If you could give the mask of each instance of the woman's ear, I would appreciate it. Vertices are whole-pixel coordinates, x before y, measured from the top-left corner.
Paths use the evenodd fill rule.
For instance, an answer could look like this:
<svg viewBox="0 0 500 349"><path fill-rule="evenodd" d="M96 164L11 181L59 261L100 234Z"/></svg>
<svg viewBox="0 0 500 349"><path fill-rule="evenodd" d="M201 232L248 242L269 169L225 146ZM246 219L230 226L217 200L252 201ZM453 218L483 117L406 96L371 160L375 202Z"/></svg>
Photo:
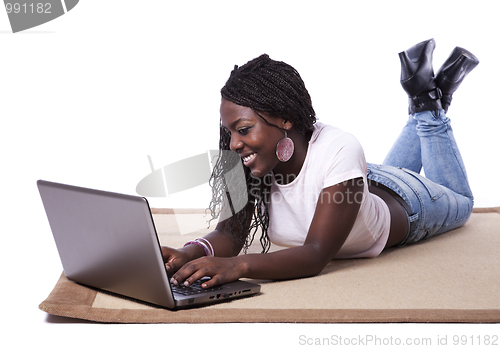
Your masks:
<svg viewBox="0 0 500 349"><path fill-rule="evenodd" d="M292 123L294 122L286 119L283 119L282 122L282 128L288 131L292 128L294 123Z"/></svg>

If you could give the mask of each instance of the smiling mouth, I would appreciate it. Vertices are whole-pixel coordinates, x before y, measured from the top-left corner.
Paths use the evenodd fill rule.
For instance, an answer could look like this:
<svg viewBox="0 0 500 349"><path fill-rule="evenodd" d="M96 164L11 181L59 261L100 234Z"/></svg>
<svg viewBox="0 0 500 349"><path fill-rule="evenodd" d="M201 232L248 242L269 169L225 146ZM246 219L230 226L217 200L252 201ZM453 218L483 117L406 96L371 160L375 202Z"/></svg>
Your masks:
<svg viewBox="0 0 500 349"><path fill-rule="evenodd" d="M249 155L242 158L245 165L251 161L256 155L256 153L253 153Z"/></svg>

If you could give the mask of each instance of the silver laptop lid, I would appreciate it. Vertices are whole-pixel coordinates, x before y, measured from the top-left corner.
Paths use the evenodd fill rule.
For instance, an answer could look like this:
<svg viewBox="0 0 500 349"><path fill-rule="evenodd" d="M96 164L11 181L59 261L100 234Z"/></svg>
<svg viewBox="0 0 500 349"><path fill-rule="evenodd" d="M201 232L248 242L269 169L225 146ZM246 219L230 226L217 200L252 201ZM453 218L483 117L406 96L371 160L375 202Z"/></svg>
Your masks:
<svg viewBox="0 0 500 349"><path fill-rule="evenodd" d="M37 183L62 263L65 274L69 279L77 282L171 308L175 305L162 256L160 247L147 200L141 197L95 190L39 180Z"/></svg>

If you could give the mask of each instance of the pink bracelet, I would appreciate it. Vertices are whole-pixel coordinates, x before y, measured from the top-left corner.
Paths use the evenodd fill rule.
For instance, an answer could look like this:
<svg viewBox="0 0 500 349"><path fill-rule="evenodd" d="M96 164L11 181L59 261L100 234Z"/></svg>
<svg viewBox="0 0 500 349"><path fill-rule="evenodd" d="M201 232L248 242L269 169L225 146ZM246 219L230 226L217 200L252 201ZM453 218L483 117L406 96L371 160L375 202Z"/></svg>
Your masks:
<svg viewBox="0 0 500 349"><path fill-rule="evenodd" d="M207 257L210 253L209 249L201 243L196 241L189 241L182 247L185 247L191 244L193 244L197 245L201 247L205 253L205 254Z"/></svg>
<svg viewBox="0 0 500 349"><path fill-rule="evenodd" d="M209 247L210 251L210 256L215 256L214 250L212 245L211 244L207 239L203 238L196 238L195 241L203 243L203 242Z"/></svg>

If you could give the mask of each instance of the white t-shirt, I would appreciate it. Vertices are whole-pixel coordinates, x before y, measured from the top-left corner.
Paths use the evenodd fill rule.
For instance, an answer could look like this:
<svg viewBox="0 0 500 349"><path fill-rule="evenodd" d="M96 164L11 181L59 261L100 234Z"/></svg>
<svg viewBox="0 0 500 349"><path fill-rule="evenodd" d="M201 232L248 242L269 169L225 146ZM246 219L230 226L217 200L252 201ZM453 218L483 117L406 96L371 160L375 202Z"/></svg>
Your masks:
<svg viewBox="0 0 500 349"><path fill-rule="evenodd" d="M318 122L315 126L309 144L306 157L300 173L291 183L284 185L277 184L274 177L271 189L269 209L269 228L268 232L271 242L280 246L290 247L303 245L309 230L321 190L353 178L363 178L364 184L364 196L355 198L352 193L327 199L334 203L344 200L361 201L360 209L354 225L347 239L335 257L336 259L347 258L376 257L382 252L388 239L390 226L390 212L385 202L377 196L369 193L366 178L367 166L362 147L354 136L335 127Z"/></svg>

